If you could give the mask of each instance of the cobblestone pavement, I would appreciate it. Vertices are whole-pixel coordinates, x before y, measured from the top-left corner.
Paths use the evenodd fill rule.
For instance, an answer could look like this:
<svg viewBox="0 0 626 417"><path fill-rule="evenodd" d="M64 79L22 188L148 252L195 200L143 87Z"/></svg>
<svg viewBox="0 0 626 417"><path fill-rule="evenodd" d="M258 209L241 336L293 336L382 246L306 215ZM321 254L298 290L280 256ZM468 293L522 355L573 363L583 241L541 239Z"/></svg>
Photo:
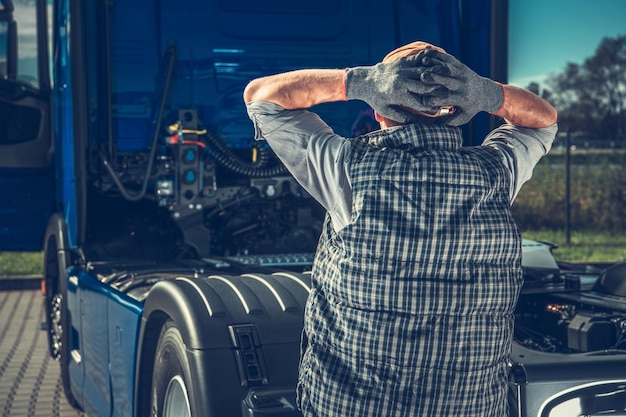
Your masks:
<svg viewBox="0 0 626 417"><path fill-rule="evenodd" d="M68 404L64 396L60 374L59 364L48 355L46 332L41 330L45 312L41 291L37 289L19 289L11 291L0 291L0 412L3 417L86 417L85 414L74 409Z"/></svg>

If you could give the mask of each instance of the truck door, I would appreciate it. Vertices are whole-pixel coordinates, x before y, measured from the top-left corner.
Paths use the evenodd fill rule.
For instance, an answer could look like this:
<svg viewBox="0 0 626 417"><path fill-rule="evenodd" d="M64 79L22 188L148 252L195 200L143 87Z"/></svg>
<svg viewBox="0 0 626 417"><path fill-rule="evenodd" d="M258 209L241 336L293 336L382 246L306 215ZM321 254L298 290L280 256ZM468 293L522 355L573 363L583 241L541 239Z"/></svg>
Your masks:
<svg viewBox="0 0 626 417"><path fill-rule="evenodd" d="M54 151L50 112L50 84L48 71L46 2L39 0L35 2L0 0L0 251L41 251L43 236L48 218L54 207L54 172L53 167Z"/></svg>

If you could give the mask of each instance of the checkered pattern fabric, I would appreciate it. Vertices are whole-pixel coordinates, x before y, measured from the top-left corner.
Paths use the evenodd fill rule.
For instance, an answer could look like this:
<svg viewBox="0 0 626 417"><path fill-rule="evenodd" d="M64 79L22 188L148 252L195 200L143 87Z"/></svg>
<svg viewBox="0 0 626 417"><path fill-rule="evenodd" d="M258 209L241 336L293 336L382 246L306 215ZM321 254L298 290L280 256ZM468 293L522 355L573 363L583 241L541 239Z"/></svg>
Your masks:
<svg viewBox="0 0 626 417"><path fill-rule="evenodd" d="M353 140L349 166L353 197L352 222L336 233L328 219L321 237L312 275L313 287L305 314L305 334L308 340L303 351L298 388L299 404L305 416L334 417L360 416L411 417L427 416L502 417L507 415L507 363L512 335L512 315L521 285L521 239L510 210L510 186L512 179L497 151L487 146L463 147L460 131L452 127L409 125L377 132Z"/></svg>

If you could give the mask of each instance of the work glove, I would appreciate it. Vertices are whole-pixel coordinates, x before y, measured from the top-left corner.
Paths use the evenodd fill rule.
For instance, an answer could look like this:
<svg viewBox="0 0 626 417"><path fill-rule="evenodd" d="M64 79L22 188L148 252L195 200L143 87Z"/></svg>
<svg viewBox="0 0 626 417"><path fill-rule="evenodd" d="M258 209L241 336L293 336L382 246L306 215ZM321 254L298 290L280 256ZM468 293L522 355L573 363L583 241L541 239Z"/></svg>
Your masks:
<svg viewBox="0 0 626 417"><path fill-rule="evenodd" d="M432 97L431 103L440 106L454 106L454 111L445 124L457 126L467 123L478 113L482 111L493 113L502 107L504 100L504 91L502 85L488 78L480 76L453 56L430 48L419 55L424 66L432 66L438 70L424 73L423 82L445 87L449 92L448 98Z"/></svg>
<svg viewBox="0 0 626 417"><path fill-rule="evenodd" d="M360 66L346 69L346 96L347 100L358 99L364 101L368 104L380 115L400 123L408 123L417 121L419 117L414 112L419 111L432 114L437 113L438 107L432 104L432 98L443 100L449 95L446 89L431 82L427 84L423 82L423 78L426 73L436 72L442 68L433 62L428 66L421 65L420 53L386 63L381 63L371 66Z"/></svg>

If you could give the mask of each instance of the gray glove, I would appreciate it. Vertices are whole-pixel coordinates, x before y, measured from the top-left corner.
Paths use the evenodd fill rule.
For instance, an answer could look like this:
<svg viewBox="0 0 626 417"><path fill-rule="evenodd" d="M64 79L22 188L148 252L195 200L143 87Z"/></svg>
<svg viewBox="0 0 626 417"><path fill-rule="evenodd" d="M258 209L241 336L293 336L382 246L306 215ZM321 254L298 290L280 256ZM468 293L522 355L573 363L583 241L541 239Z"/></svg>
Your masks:
<svg viewBox="0 0 626 417"><path fill-rule="evenodd" d="M421 54L422 64L428 66L432 64L438 71L427 72L423 78L423 82L446 87L449 91L449 96L444 99L433 97L432 103L440 106L451 105L455 107L454 113L446 120L446 124L456 126L467 123L480 111L495 112L502 107L504 100L504 92L502 86L491 79L480 76L453 56L430 48Z"/></svg>
<svg viewBox="0 0 626 417"><path fill-rule="evenodd" d="M441 100L448 96L446 89L433 83L424 83L422 79L425 73L435 72L442 69L434 63L426 67L421 64L420 54L385 63L379 63L373 66L360 66L346 69L346 96L347 100L358 99L364 101L368 104L380 115L400 123L409 123L419 119L414 111L418 111L435 114L439 106L434 106L431 102L434 97Z"/></svg>

